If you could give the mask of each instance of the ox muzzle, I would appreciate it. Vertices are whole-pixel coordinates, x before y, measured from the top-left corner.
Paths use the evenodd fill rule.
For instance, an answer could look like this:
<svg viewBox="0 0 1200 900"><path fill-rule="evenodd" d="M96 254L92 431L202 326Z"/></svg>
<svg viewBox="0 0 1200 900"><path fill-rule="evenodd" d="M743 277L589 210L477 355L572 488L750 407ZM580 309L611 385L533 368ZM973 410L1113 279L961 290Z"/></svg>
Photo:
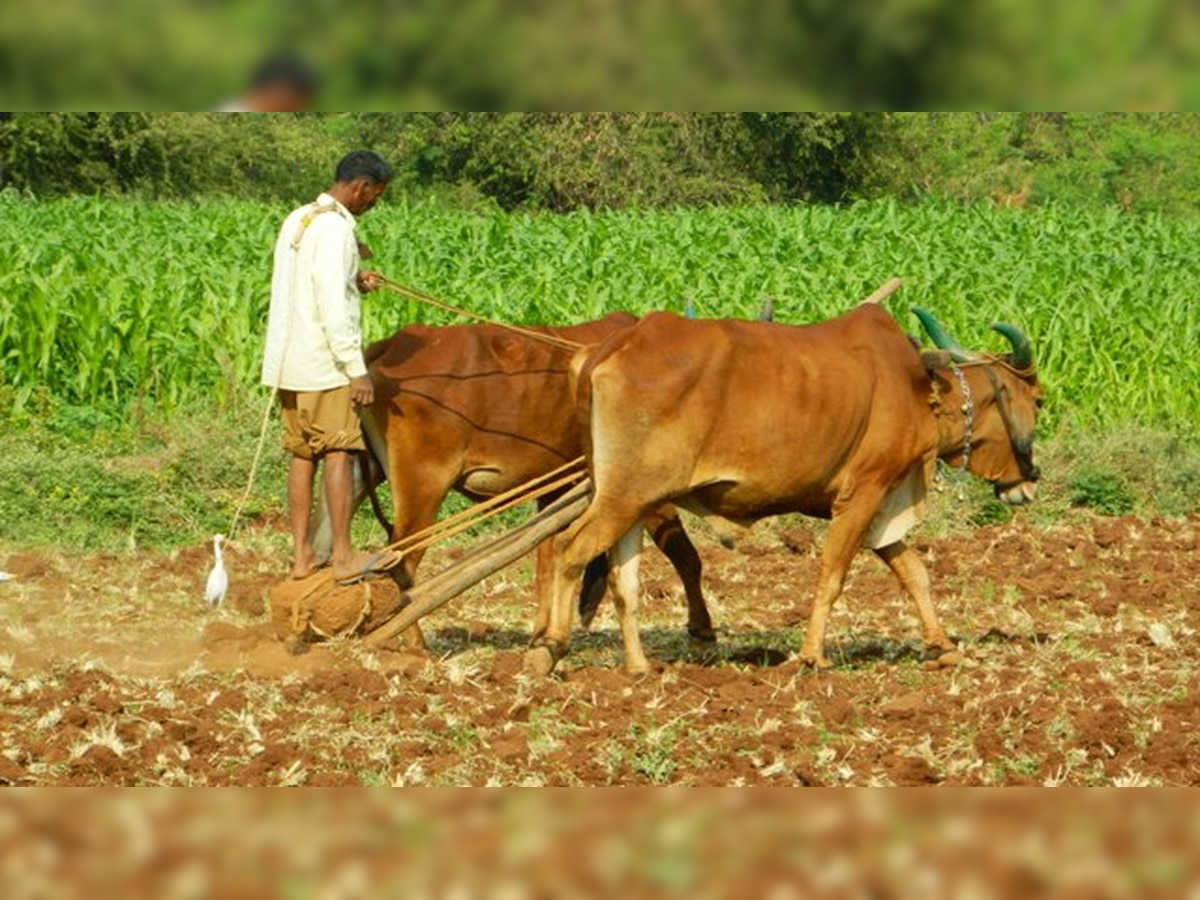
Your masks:
<svg viewBox="0 0 1200 900"><path fill-rule="evenodd" d="M1033 502L1036 496L1037 487L1036 482L1031 480L1005 484L996 484L994 488L996 497L1008 505L1017 506Z"/></svg>
<svg viewBox="0 0 1200 900"><path fill-rule="evenodd" d="M1006 504L1017 506L1033 502L1036 496L1038 481L1040 477L1040 471L1032 461L1031 448L1013 446L1021 477L1015 480L993 482L995 496Z"/></svg>

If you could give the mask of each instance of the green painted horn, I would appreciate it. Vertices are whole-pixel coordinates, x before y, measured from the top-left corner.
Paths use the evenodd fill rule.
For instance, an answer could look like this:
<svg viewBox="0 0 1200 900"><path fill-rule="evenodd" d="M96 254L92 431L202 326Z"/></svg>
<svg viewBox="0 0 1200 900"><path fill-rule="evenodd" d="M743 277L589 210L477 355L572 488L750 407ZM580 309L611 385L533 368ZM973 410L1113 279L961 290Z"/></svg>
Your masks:
<svg viewBox="0 0 1200 900"><path fill-rule="evenodd" d="M918 319L926 332L937 347L950 353L951 357L958 362L966 362L976 360L976 356L963 348L955 339L951 337L931 313L921 307L912 307L911 310Z"/></svg>
<svg viewBox="0 0 1200 900"><path fill-rule="evenodd" d="M1033 363L1033 357L1030 339L1018 327L1005 323L996 323L991 326L993 330L1001 334L1009 341L1013 348L1012 359L1013 366L1018 369L1029 369Z"/></svg>

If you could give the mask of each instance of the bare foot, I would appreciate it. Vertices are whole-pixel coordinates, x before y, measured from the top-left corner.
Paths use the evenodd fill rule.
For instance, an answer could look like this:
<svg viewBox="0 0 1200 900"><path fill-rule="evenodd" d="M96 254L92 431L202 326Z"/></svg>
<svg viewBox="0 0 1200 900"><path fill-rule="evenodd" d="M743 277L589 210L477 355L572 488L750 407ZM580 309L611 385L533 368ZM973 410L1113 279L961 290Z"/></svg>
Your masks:
<svg viewBox="0 0 1200 900"><path fill-rule="evenodd" d="M934 659L929 659L924 664L926 668L932 669L956 667L973 668L979 665L977 661L968 657L958 650L944 651Z"/></svg>
<svg viewBox="0 0 1200 900"><path fill-rule="evenodd" d="M387 571L398 563L401 557L397 554L387 551L376 553L361 551L353 554L349 560L333 563L332 574L335 581L342 582L348 582L361 579L371 573Z"/></svg>

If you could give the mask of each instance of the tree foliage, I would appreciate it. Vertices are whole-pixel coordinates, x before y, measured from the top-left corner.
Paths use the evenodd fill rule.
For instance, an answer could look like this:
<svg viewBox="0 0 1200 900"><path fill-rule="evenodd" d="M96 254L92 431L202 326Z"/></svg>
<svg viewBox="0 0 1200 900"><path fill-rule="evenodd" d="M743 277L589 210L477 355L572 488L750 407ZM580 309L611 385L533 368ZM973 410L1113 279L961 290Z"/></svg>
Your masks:
<svg viewBox="0 0 1200 900"><path fill-rule="evenodd" d="M774 203L841 203L884 195L906 198L933 195L964 201L989 199L1007 206L1054 202L1175 213L1194 211L1200 191L1200 165L1191 149L1200 137L1200 120L1193 114L922 113L743 112L739 113L354 113L257 116L214 113L113 113L6 113L0 120L0 184L42 195L73 193L131 194L169 198L220 195L291 201L328 185L334 161L346 150L367 145L392 158L398 173L397 192L417 197L433 194L454 205L494 204L506 210L568 210Z"/></svg>
<svg viewBox="0 0 1200 900"><path fill-rule="evenodd" d="M783 0L586 0L570 3L535 0L417 0L379 5L315 0L172 0L58 0L39 5L36 16L17 2L0 6L0 89L11 109L213 109L245 88L247 77L264 53L286 48L307 58L321 75L321 109L473 109L534 110L987 108L1166 109L1194 107L1199 94L1200 10L1186 0L1073 0L1069 3L1023 4L1005 0Z"/></svg>

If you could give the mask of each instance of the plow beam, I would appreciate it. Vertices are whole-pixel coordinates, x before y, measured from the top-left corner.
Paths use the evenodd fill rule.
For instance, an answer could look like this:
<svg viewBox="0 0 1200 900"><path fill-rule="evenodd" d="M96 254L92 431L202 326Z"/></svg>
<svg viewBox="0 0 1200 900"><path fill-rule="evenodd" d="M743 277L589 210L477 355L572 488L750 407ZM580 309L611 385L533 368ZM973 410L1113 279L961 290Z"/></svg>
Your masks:
<svg viewBox="0 0 1200 900"><path fill-rule="evenodd" d="M490 541L426 581L416 585L402 596L409 602L391 618L366 635L365 640L368 645L378 647L470 587L513 562L537 546L541 541L566 527L586 509L590 500L591 480L585 479L527 521Z"/></svg>

